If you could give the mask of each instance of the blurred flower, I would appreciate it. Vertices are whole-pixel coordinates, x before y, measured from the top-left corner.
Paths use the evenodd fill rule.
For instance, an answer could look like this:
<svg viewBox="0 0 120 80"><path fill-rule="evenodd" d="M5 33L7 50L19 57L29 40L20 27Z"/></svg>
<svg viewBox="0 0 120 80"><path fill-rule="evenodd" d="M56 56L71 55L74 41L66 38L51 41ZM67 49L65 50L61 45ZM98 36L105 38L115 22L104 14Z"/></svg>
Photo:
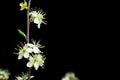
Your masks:
<svg viewBox="0 0 120 80"><path fill-rule="evenodd" d="M17 75L15 80L28 80L28 74L26 74L22 72L23 73L19 76L18 77ZM32 79L34 76L31 76Z"/></svg>
<svg viewBox="0 0 120 80"><path fill-rule="evenodd" d="M32 67L33 65L36 71L39 67L39 66L43 67L44 65L44 63L45 59L43 55L39 54L35 55L32 56L34 57L30 56L29 60L31 60L27 63L27 67Z"/></svg>
<svg viewBox="0 0 120 80"><path fill-rule="evenodd" d="M9 78L10 72L9 74L8 70L6 70L0 69L0 80L8 80Z"/></svg>
<svg viewBox="0 0 120 80"><path fill-rule="evenodd" d="M47 24L42 20L46 19L44 17L46 14L41 11L32 11L29 13L31 22L33 22L38 25L39 30L40 28L40 26L43 22L43 24Z"/></svg>
<svg viewBox="0 0 120 80"><path fill-rule="evenodd" d="M22 8L20 10L28 9L27 4L27 2L23 2L25 3L21 2L19 6Z"/></svg>
<svg viewBox="0 0 120 80"><path fill-rule="evenodd" d="M63 78L61 79L64 80L79 80L75 75L73 72L67 72Z"/></svg>

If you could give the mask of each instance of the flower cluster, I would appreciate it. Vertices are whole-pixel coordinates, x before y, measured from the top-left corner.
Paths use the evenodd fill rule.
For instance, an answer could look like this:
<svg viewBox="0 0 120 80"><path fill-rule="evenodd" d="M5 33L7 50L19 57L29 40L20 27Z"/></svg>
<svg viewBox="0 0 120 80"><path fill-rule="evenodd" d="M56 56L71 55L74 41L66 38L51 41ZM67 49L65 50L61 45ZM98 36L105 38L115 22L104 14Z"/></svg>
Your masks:
<svg viewBox="0 0 120 80"><path fill-rule="evenodd" d="M0 69L0 80L8 80L10 75L11 74L7 71L9 70Z"/></svg>
<svg viewBox="0 0 120 80"><path fill-rule="evenodd" d="M29 68L28 73L27 75L23 74L21 76L17 76L16 79L19 80L25 80L30 79L31 71L31 67L34 67L36 71L37 69L38 71L39 66L40 67L44 68L45 59L46 59L44 55L41 53L43 53L40 48L44 48L44 46L40 45L38 41L37 44L34 40L33 43L28 43L30 42L29 38L30 34L30 23L34 22L32 23L37 24L38 29L40 29L42 23L45 24L46 24L45 17L46 13L45 13L40 9L36 9L36 7L33 11L33 8L30 8L31 2L31 0L26 1L26 0L23 1L25 2L22 2L18 5L22 8L20 8L21 12L23 10L27 10L27 35L22 31L19 29L18 30L19 34L21 35L26 39L27 43L23 44L21 45L23 46L18 46L18 49L15 50L19 51L15 54L18 54L18 60L20 60L24 58L28 60L27 64L25 65Z"/></svg>
<svg viewBox="0 0 120 80"><path fill-rule="evenodd" d="M27 67L33 67L33 65L36 71L39 67L39 66L43 67L44 65L45 58L43 54L40 53L44 53L38 48L44 48L44 46L40 45L38 41L37 43L33 41L33 43L26 43L24 46L20 47L20 45L18 50L20 51L16 54L18 54L18 58L19 60L23 58L25 58L29 60L28 64L27 62Z"/></svg>
<svg viewBox="0 0 120 80"><path fill-rule="evenodd" d="M67 72L63 78L61 79L64 80L79 80L75 75L73 72Z"/></svg>

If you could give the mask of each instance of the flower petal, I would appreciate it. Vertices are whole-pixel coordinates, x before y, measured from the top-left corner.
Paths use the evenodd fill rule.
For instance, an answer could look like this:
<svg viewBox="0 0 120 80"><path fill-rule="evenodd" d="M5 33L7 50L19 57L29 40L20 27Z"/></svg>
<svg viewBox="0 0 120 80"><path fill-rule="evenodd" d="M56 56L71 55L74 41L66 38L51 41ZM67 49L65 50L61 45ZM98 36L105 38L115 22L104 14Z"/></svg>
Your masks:
<svg viewBox="0 0 120 80"><path fill-rule="evenodd" d="M27 65L27 67L32 67L33 66L33 62L28 62Z"/></svg>
<svg viewBox="0 0 120 80"><path fill-rule="evenodd" d="M29 53L27 52L28 53L24 53L24 58L28 58L29 57Z"/></svg>
<svg viewBox="0 0 120 80"><path fill-rule="evenodd" d="M30 61L34 61L32 60L34 59L31 55L29 59Z"/></svg>
<svg viewBox="0 0 120 80"><path fill-rule="evenodd" d="M33 49L32 48L28 48L25 50L29 53L32 53Z"/></svg>
<svg viewBox="0 0 120 80"><path fill-rule="evenodd" d="M41 24L39 22L38 26L39 30L41 26L40 27Z"/></svg>
<svg viewBox="0 0 120 80"><path fill-rule="evenodd" d="M38 13L35 11L29 13L32 14L32 17L37 17Z"/></svg>
<svg viewBox="0 0 120 80"><path fill-rule="evenodd" d="M35 62L34 65L36 71L39 67L39 62Z"/></svg>
<svg viewBox="0 0 120 80"><path fill-rule="evenodd" d="M38 47L35 46L33 49L33 52L36 53L40 53L41 52Z"/></svg>
<svg viewBox="0 0 120 80"><path fill-rule="evenodd" d="M18 59L22 59L23 55L21 54L19 54Z"/></svg>
<svg viewBox="0 0 120 80"><path fill-rule="evenodd" d="M35 18L34 21L34 23L39 24L40 22L41 21L37 18Z"/></svg>
<svg viewBox="0 0 120 80"><path fill-rule="evenodd" d="M63 78L61 79L63 80L70 80L69 77L65 77Z"/></svg>

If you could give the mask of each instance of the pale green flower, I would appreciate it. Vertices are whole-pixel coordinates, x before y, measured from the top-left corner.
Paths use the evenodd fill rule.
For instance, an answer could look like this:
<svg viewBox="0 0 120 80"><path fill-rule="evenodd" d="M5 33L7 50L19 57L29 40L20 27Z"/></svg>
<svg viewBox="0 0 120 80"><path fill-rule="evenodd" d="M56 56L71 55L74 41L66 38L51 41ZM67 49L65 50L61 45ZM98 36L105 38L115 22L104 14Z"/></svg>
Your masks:
<svg viewBox="0 0 120 80"><path fill-rule="evenodd" d="M9 70L6 70L0 69L0 80L8 80L10 75L11 74L7 71Z"/></svg>
<svg viewBox="0 0 120 80"><path fill-rule="evenodd" d="M30 17L31 21L32 22L33 22L38 25L39 30L40 28L40 26L43 22L43 24L47 24L42 20L46 19L43 17L47 14L43 14L43 12L41 11L36 12L38 11L31 11L29 14L31 18Z"/></svg>
<svg viewBox="0 0 120 80"><path fill-rule="evenodd" d="M79 80L75 75L73 72L67 72L63 78L61 79L64 80Z"/></svg>
<svg viewBox="0 0 120 80"><path fill-rule="evenodd" d="M44 63L45 59L43 55L39 54L35 55L32 56L34 57L30 56L29 61L27 64L27 67L33 67L34 65L35 70L38 70L39 66L43 67L44 65Z"/></svg>
<svg viewBox="0 0 120 80"><path fill-rule="evenodd" d="M18 5L22 8L20 10L28 9L27 4L27 2L22 3L24 2L22 2Z"/></svg>

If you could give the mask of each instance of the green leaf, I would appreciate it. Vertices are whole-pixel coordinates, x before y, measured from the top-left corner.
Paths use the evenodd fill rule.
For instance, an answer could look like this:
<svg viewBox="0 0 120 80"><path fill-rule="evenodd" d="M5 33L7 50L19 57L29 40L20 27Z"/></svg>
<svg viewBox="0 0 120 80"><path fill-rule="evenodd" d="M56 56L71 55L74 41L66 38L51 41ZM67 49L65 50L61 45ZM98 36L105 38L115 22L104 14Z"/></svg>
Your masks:
<svg viewBox="0 0 120 80"><path fill-rule="evenodd" d="M19 29L18 30L19 34L25 37L26 39L26 34L24 32Z"/></svg>

